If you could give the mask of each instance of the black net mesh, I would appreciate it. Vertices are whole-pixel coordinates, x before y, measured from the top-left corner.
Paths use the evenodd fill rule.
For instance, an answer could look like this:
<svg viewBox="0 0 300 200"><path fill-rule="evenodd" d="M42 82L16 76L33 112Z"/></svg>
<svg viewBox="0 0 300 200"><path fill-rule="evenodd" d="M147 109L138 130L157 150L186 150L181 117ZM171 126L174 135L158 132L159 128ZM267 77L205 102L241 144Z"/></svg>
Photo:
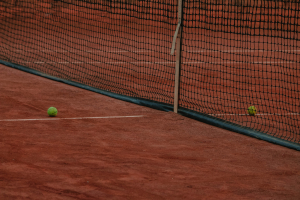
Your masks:
<svg viewBox="0 0 300 200"><path fill-rule="evenodd" d="M240 0L234 1L201 1L186 0L183 4L183 23L181 89L180 106L216 117L291 141L300 143L300 134L299 123L300 117L299 102L300 94L299 90L300 74L300 35L299 3L272 1L244 1ZM246 109L250 106L257 107L257 113L255 117L249 116Z"/></svg>
<svg viewBox="0 0 300 200"><path fill-rule="evenodd" d="M172 104L173 100L174 74L173 66L174 56L170 56L169 49L172 44L173 28L177 22L177 5L170 1L140 1L120 0L106 1L102 0L86 1L52 1L17 0L1 2L0 6L2 10L1 14L0 29L1 44L0 49L0 59L25 66L61 78L74 81L105 90L134 97L144 98L166 103Z"/></svg>
<svg viewBox="0 0 300 200"><path fill-rule="evenodd" d="M230 0L183 0L181 75L179 105L182 107L247 127L296 143L300 143L299 118L300 47L299 34L300 28L299 3L286 1ZM133 97L142 98L173 105L175 56L170 55L174 31L177 25L178 9L177 0L80 0L65 0L61 1L47 0L0 0L0 59L6 61L24 66L61 78L73 81L104 90ZM255 106L258 111L255 117L247 115L248 106Z"/></svg>

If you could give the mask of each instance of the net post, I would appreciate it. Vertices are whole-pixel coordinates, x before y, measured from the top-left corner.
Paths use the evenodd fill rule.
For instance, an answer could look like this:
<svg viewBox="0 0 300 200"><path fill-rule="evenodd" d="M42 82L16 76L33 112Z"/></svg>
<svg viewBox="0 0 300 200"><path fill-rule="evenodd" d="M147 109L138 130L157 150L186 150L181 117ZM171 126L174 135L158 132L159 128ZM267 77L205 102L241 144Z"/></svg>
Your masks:
<svg viewBox="0 0 300 200"><path fill-rule="evenodd" d="M181 26L182 14L182 0L178 0L178 25L175 33L174 38L176 37L176 56L175 75L175 79L174 98L174 112L177 113L178 111L179 99L179 95L180 77L181 59L181 40L182 30ZM173 46L171 54L175 53L174 52L174 45ZM174 41L173 39L173 45L174 43Z"/></svg>

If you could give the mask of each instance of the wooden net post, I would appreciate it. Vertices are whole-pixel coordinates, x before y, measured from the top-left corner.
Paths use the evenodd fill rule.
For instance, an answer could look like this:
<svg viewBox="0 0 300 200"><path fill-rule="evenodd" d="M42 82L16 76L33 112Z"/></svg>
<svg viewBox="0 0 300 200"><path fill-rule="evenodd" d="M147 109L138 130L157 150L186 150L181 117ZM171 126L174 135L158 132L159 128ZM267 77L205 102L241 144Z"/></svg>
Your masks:
<svg viewBox="0 0 300 200"><path fill-rule="evenodd" d="M178 23L173 39L172 47L171 51L171 55L173 55L175 50L175 45L176 47L176 56L175 75L175 79L174 98L174 112L177 113L178 111L179 97L180 81L180 77L181 59L181 42L182 30L181 26L182 16L182 0L178 0Z"/></svg>

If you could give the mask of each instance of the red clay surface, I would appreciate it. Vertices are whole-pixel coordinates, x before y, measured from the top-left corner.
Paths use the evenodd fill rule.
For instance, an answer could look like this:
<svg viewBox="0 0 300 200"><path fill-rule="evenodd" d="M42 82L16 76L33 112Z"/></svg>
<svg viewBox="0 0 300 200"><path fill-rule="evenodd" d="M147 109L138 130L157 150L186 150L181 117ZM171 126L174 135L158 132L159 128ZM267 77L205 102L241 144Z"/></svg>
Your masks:
<svg viewBox="0 0 300 200"><path fill-rule="evenodd" d="M4 66L0 66L0 134L0 199L8 200L13 199L124 199L284 199L300 199L300 159L299 152L215 127L169 112L159 111L114 99L98 94L36 76ZM138 118L90 119L64 119L62 118L120 116L135 116L144 115ZM59 112L56 118L47 117L47 109L51 106L57 107ZM2 121L8 119L50 119L38 121Z"/></svg>

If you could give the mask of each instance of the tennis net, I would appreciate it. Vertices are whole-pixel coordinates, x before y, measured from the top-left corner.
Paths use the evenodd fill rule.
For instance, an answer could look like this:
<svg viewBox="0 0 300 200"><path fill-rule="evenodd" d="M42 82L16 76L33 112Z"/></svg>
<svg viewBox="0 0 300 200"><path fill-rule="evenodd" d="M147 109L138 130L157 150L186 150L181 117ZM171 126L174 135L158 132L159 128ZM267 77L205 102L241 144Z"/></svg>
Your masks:
<svg viewBox="0 0 300 200"><path fill-rule="evenodd" d="M300 29L299 3L295 2L268 0L263 1L229 0L182 0L181 57L179 107L246 128L267 134L300 145L299 109L300 51L299 33ZM60 1L48 0L6 0L0 2L0 60L23 66L60 78L114 93L171 105L174 103L174 78L176 57L170 54L174 32L178 22L178 0L64 0ZM248 106L255 106L258 111L255 117L247 115Z"/></svg>
<svg viewBox="0 0 300 200"><path fill-rule="evenodd" d="M181 106L199 112L247 127L287 140L300 143L300 135L299 122L300 118L299 101L300 93L299 88L300 68L300 34L299 3L274 1L183 1L183 19L181 85ZM253 118L247 114L248 106L255 106L259 112Z"/></svg>

